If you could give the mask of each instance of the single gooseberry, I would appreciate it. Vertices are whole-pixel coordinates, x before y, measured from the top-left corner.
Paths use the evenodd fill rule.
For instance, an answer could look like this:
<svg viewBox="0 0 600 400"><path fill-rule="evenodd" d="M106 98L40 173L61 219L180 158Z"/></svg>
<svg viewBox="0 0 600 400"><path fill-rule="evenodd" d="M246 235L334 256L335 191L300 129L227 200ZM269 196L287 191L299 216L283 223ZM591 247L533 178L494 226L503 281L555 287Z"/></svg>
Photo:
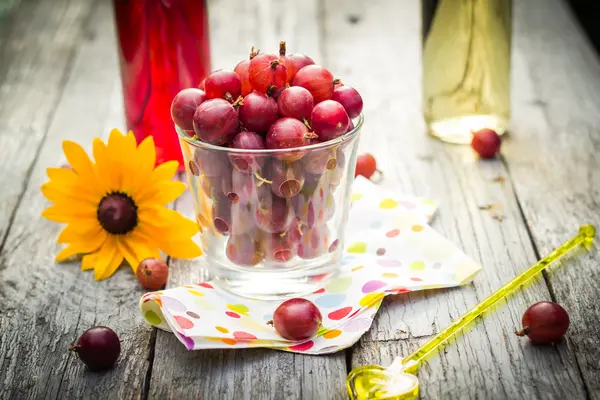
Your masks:
<svg viewBox="0 0 600 400"><path fill-rule="evenodd" d="M361 175L368 179L370 179L377 170L376 160L370 153L364 153L366 154L358 155L357 159L355 171L355 177Z"/></svg>
<svg viewBox="0 0 600 400"><path fill-rule="evenodd" d="M321 325L322 321L322 316L318 308L311 301L301 298L292 298L281 303L273 314L273 325L278 334L284 338L293 341L298 341L308 339L316 333Z"/></svg>
<svg viewBox="0 0 600 400"><path fill-rule="evenodd" d="M286 198L290 198L299 193L304 183L304 172L301 163L295 162L290 163L278 160L279 159L273 159L266 173L267 179L271 181L271 188L273 193L277 196Z"/></svg>
<svg viewBox="0 0 600 400"><path fill-rule="evenodd" d="M338 102L331 100L325 100L314 107L311 114L311 120L312 128L318 136L319 140L326 141L334 139L346 133L350 119L343 106Z"/></svg>
<svg viewBox="0 0 600 400"><path fill-rule="evenodd" d="M274 99L262 93L255 91L253 91L244 98L243 103L239 108L239 120L245 129L256 132L267 132L271 126L278 118L278 104Z"/></svg>
<svg viewBox="0 0 600 400"><path fill-rule="evenodd" d="M299 70L292 81L292 86L300 86L305 88L312 94L315 104L317 104L332 97L334 90L334 79L331 73L323 67L318 65L308 65Z"/></svg>
<svg viewBox="0 0 600 400"><path fill-rule="evenodd" d="M310 120L311 113L314 106L313 98L310 92L305 88L298 86L291 86L291 87L284 89L281 93L277 101L279 113L284 117L288 117L297 119L303 122Z"/></svg>
<svg viewBox="0 0 600 400"><path fill-rule="evenodd" d="M174 98L171 105L171 116L174 123L185 131L189 131L193 132L193 117L195 112L199 105L203 103L207 98L206 93L199 89L189 88L180 91Z"/></svg>
<svg viewBox="0 0 600 400"><path fill-rule="evenodd" d="M317 137L314 133L308 131L308 129L303 123L296 119L287 117L277 120L271 127L266 136L266 147L269 149L291 149L308 145L310 140Z"/></svg>
<svg viewBox="0 0 600 400"><path fill-rule="evenodd" d="M309 57L303 54L291 54L287 57L290 58L294 63L295 73L304 67L308 65L312 65L315 64L313 60Z"/></svg>
<svg viewBox="0 0 600 400"><path fill-rule="evenodd" d="M241 131L234 138L230 144L230 148L244 150L259 150L265 148L265 143L263 137L255 132ZM235 169L241 172L250 173L262 166L264 159L263 157L256 155L246 155L238 154L234 152L230 152L228 156Z"/></svg>
<svg viewBox="0 0 600 400"><path fill-rule="evenodd" d="M229 237L226 246L226 255L229 260L235 264L241 266L253 266L259 263L263 259L259 251L257 251L257 246L251 235L243 234L245 235L233 235Z"/></svg>
<svg viewBox="0 0 600 400"><path fill-rule="evenodd" d="M543 344L554 343L564 336L569 327L570 322L567 312L558 304L553 302L543 301L534 304L527 308L523 315L522 320L523 329L515 332L518 336L527 335L533 344Z"/></svg>
<svg viewBox="0 0 600 400"><path fill-rule="evenodd" d="M285 262L291 260L296 255L297 241L296 241L285 233L276 233L272 234L264 233L261 242L261 251L264 256L265 260L275 262Z"/></svg>
<svg viewBox="0 0 600 400"><path fill-rule="evenodd" d="M168 279L168 265L164 260L153 258L148 258L141 261L136 271L136 276L139 282L145 289L152 290L158 290L163 287L164 287Z"/></svg>
<svg viewBox="0 0 600 400"><path fill-rule="evenodd" d="M252 87L249 81L249 68L250 62L259 52L257 49L256 52L253 46L250 53L249 59L239 62L234 69L234 72L239 76L241 83L241 95L245 97L252 92Z"/></svg>
<svg viewBox="0 0 600 400"><path fill-rule="evenodd" d="M213 72L205 79L205 88L206 96L210 99L220 98L228 101L231 103L239 97L242 89L240 77L233 71L221 69Z"/></svg>
<svg viewBox="0 0 600 400"><path fill-rule="evenodd" d="M235 136L239 124L238 115L237 104L232 105L227 100L214 98L203 103L195 111L193 119L193 126L195 133L201 141L215 145L222 145L227 143Z"/></svg>
<svg viewBox="0 0 600 400"><path fill-rule="evenodd" d="M472 148L478 153L481 158L487 159L495 157L499 151L501 146L501 138L494 130L485 128L487 129L482 129L474 133L471 144Z"/></svg>
<svg viewBox="0 0 600 400"><path fill-rule="evenodd" d="M363 107L363 100L358 91L351 87L347 86L342 86L334 90L333 94L331 99L338 102L343 106L347 113L350 118L355 118L359 116L362 111Z"/></svg>
<svg viewBox="0 0 600 400"><path fill-rule="evenodd" d="M102 326L98 326L86 330L78 339L76 343L70 346L69 350L76 352L80 360L87 365L90 370L96 371L112 367L118 358L120 353L121 348L120 343L121 341L115 332L110 328Z"/></svg>
<svg viewBox="0 0 600 400"><path fill-rule="evenodd" d="M269 233L281 233L286 231L291 225L294 218L294 213L289 200L273 195L270 190L260 189L258 195L258 203L255 210L255 221L257 226L262 230ZM261 188L265 186L262 184Z"/></svg>
<svg viewBox="0 0 600 400"><path fill-rule="evenodd" d="M253 89L262 93L266 93L275 89L282 88L285 86L287 77L286 67L282 64L277 55L265 53L267 54L259 54L250 61L249 70L249 81Z"/></svg>

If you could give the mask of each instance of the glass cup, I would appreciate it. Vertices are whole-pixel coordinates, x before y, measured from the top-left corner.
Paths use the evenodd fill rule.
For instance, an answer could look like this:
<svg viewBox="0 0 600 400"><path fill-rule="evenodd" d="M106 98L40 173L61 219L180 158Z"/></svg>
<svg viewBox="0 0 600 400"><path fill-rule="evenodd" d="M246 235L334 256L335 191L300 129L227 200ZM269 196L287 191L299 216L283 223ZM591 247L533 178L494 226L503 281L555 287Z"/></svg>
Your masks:
<svg viewBox="0 0 600 400"><path fill-rule="evenodd" d="M139 143L149 136L153 137L156 147L157 164L170 160L178 160L183 171L181 151L170 113L170 106L173 99L180 90L192 87L197 87L210 72L210 59L206 0L114 0L116 25L127 128L133 131Z"/></svg>
<svg viewBox="0 0 600 400"><path fill-rule="evenodd" d="M247 297L269 299L312 292L338 271L344 245L344 235L349 213L359 134L363 123L362 115L355 120L355 129L334 140L295 149L259 150L244 150L221 147L194 140L177 127L186 168L189 188L193 196L196 218L200 227L201 247L208 260L210 273L225 289Z"/></svg>

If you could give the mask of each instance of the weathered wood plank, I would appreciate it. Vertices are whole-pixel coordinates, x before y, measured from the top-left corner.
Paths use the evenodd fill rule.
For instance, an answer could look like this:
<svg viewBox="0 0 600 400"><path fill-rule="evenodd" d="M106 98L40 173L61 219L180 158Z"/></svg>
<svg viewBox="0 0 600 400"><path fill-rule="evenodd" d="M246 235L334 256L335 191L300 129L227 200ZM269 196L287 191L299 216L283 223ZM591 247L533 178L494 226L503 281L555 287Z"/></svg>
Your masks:
<svg viewBox="0 0 600 400"><path fill-rule="evenodd" d="M484 265L484 269L468 287L398 296L386 302L371 330L353 351L352 366L376 363L389 364L397 354L407 354L535 260L535 254L524 224L509 179L503 185L492 180L498 176L508 176L502 161L479 162L468 147L445 145L425 135L421 117L420 44L419 2L394 0L374 2L327 0L324 14L326 38L323 50L335 75L359 89L365 100L367 118L361 140L361 150L375 153L385 173L384 185L442 200L440 212L433 226ZM535 348L513 334L527 305L551 297L543 280L538 280L526 290L516 295L444 350L433 356L420 371L422 398L583 398L584 390L575 361L566 342L554 347ZM505 219L500 223L477 206L495 202L503 207Z"/></svg>
<svg viewBox="0 0 600 400"><path fill-rule="evenodd" d="M9 125L1 125L0 136L3 157L0 165L3 191L22 184L25 191L16 211L0 259L0 398L15 399L66 398L140 398L148 367L149 344L152 332L137 312L137 302L143 292L127 266L110 279L99 283L93 280L93 274L81 272L78 263L56 265L52 260L57 251L55 241L60 226L39 217L40 211L48 205L38 187L47 180L44 168L63 162L61 144L64 139L74 140L89 148L93 137L107 135L109 127L124 127L121 95L110 2L39 2L39 11L27 2L16 12L32 12L35 21L45 18L52 22L38 39L41 49L33 39L25 47L41 54L27 57L20 54L22 66L9 64L8 69L14 78L3 80L3 88L11 87L16 74L25 74L15 82L12 100L2 99L2 118L8 117ZM114 369L103 373L89 373L82 363L67 351L69 345L86 329L95 325L110 325L124 340L120 359ZM24 183L21 174L31 168L31 179ZM21 46L16 36L6 46ZM44 137L43 146L30 168L34 156ZM11 184L7 183L10 176L16 180ZM68 64L62 58L73 58ZM62 87L55 88L62 79ZM11 198L3 194L3 200Z"/></svg>
<svg viewBox="0 0 600 400"><path fill-rule="evenodd" d="M567 6L561 1L551 0L540 7L538 2L516 2L516 12L519 17L515 22L515 54L513 73L515 85L520 88L514 95L511 140L506 143L505 155L520 203L538 252L542 254L557 246L582 223L593 223L600 228L600 155L600 60L588 42ZM600 285L600 255L596 246L590 253L575 257L559 269L551 271L548 278L553 298L564 306L569 313L571 322L568 340L575 353L590 398L600 399L600 350L597 345L600 332L597 322L600 318Z"/></svg>
<svg viewBox="0 0 600 400"><path fill-rule="evenodd" d="M89 33L83 23L89 16L93 6L92 1L69 1L65 0L48 2L25 0L3 17L0 24L0 168L3 172L0 176L0 187L4 188L0 204L0 237L4 238L15 208L21 197L34 159L40 143L46 134L51 117L63 92L65 81L68 77L73 63L74 50Z"/></svg>
<svg viewBox="0 0 600 400"><path fill-rule="evenodd" d="M344 398L346 369L344 352L329 356L306 356L265 349L237 350L187 351L172 334L158 331L149 396L157 399L172 398L299 399ZM306 52L317 60L323 58L319 51L318 0L299 2L292 0L267 2L261 0L241 2L229 0L209 2L213 64L215 68L231 68L247 55L251 46L255 45L265 52L277 52L279 40L287 39L290 52ZM200 262L175 261L170 268L169 286L176 286L205 279L207 270ZM194 219L191 201L188 197L179 200L176 209Z"/></svg>

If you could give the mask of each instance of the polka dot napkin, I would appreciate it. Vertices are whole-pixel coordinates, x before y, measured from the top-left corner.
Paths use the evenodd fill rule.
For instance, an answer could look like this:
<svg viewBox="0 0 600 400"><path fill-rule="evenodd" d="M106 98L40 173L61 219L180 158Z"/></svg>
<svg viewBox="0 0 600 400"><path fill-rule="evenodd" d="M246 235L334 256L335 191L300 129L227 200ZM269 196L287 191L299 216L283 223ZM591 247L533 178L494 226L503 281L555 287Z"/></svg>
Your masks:
<svg viewBox="0 0 600 400"><path fill-rule="evenodd" d="M189 350L221 348L267 347L310 354L332 353L351 346L369 329L384 296L413 291L461 285L470 282L481 267L459 249L427 225L438 205L430 200L387 192L365 179L356 179L353 189L353 203L347 230L347 240L339 276L315 292L305 297L317 304L323 316L323 326L312 339L301 342L291 342L281 338L268 323L281 301L263 301L239 297L222 290L211 282L185 286L146 294L140 301L140 312L151 325L174 333Z"/></svg>

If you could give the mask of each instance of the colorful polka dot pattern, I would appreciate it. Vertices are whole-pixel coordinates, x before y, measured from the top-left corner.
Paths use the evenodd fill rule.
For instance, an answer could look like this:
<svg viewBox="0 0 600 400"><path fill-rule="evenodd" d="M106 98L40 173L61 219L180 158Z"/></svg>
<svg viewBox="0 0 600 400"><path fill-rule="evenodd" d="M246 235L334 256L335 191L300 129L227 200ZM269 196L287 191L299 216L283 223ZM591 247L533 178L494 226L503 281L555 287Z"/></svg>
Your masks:
<svg viewBox="0 0 600 400"><path fill-rule="evenodd" d="M481 267L427 225L436 210L436 203L429 200L389 193L378 193L369 182L360 178L355 181L352 210L348 226L340 274L334 280L324 281L320 287L306 297L319 307L323 316L323 326L315 336L303 342L290 342L280 337L268 323L279 303L242 298L222 290L211 281L145 294L140 301L140 311L148 323L161 329L174 332L177 338L189 349L268 347L299 353L322 354L336 352L351 346L368 330L384 297L425 289L455 286L469 282Z"/></svg>

